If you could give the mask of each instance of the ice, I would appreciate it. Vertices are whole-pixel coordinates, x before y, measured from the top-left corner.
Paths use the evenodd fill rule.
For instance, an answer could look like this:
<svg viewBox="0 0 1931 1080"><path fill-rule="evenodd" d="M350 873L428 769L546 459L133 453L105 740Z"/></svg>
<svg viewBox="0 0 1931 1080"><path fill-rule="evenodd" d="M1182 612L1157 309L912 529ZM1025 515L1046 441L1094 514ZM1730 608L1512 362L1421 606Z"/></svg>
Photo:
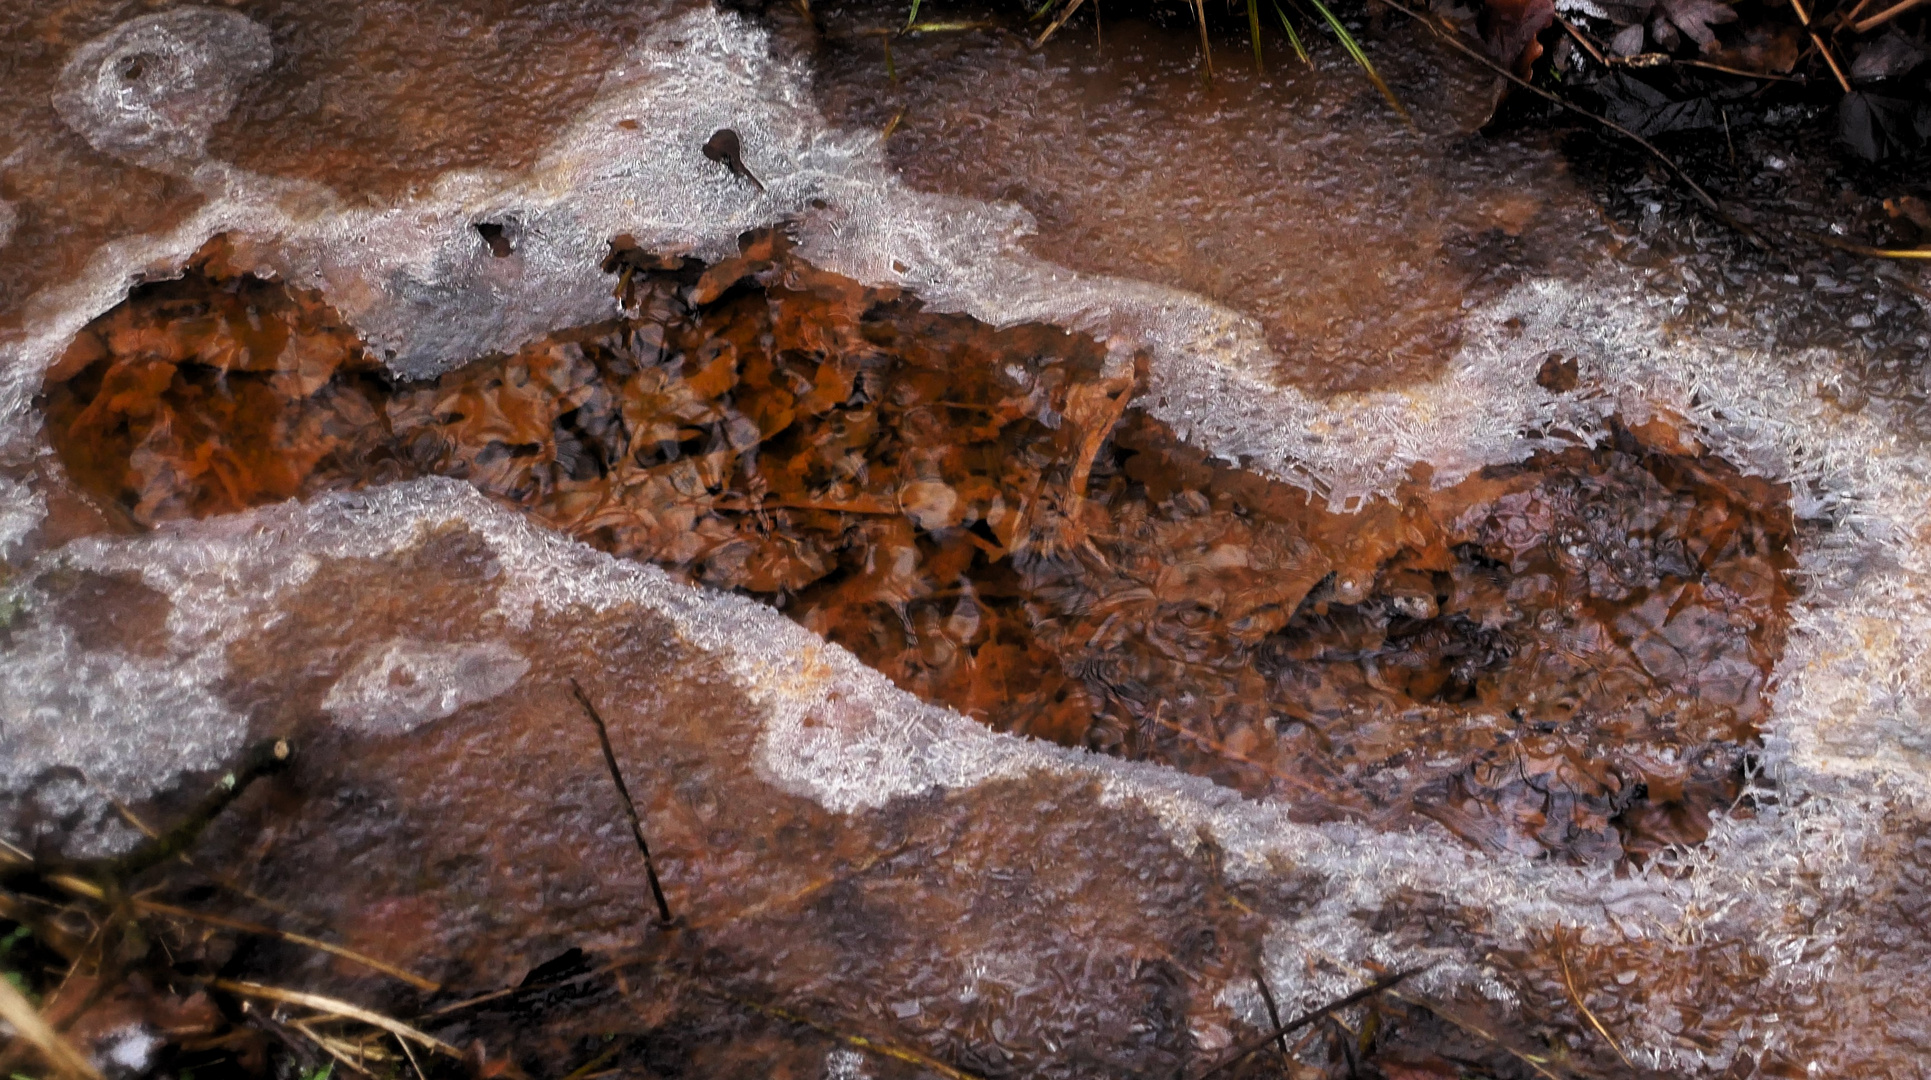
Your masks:
<svg viewBox="0 0 1931 1080"><path fill-rule="evenodd" d="M267 29L234 11L189 7L135 18L77 49L62 71L53 104L62 119L99 151L166 172L190 167L205 155L210 131L235 107L242 85L270 65L274 54Z"/></svg>
<svg viewBox="0 0 1931 1080"><path fill-rule="evenodd" d="M336 683L321 704L343 724L353 729L372 734L400 734L453 714L464 706L491 699L513 687L529 669L529 661L513 650L494 642L460 645L400 639L373 646L361 661Z"/></svg>

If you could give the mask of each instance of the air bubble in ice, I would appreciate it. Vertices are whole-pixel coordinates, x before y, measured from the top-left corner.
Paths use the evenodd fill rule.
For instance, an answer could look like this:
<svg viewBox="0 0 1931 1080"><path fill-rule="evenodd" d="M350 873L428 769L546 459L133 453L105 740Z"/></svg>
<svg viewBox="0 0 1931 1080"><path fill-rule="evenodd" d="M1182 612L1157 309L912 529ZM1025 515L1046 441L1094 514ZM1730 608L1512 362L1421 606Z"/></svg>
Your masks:
<svg viewBox="0 0 1931 1080"><path fill-rule="evenodd" d="M370 734L401 734L434 720L444 718L468 705L492 699L513 687L531 667L528 659L501 643L445 644L396 639L369 653L334 685L322 705L342 724Z"/></svg>
<svg viewBox="0 0 1931 1080"><path fill-rule="evenodd" d="M178 172L204 158L210 131L235 107L241 86L270 65L274 54L267 29L240 14L209 8L188 8L135 18L79 47L62 71L52 101L61 119L97 150L147 167Z"/></svg>

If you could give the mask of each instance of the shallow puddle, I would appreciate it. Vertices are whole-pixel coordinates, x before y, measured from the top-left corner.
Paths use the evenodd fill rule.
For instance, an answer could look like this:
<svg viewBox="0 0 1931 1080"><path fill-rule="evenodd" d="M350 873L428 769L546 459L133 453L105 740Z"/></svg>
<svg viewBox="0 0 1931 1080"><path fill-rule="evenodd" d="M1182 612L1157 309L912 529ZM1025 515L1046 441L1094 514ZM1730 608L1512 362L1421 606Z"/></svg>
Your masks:
<svg viewBox="0 0 1931 1080"><path fill-rule="evenodd" d="M1393 500L1350 514L1188 448L1130 404L1143 374L1085 339L1040 326L999 331L809 267L772 232L747 240L742 256L708 267L615 244L607 266L631 318L556 336L425 384L393 384L319 297L228 271L219 242L182 281L146 286L82 333L49 377L48 434L76 481L140 526L410 476L450 475L600 548L772 604L920 696L1002 729L1182 767L1255 796L1285 796L1308 821L1350 816L1392 829L1430 817L1480 848L1610 862L1704 839L1712 811L1736 802L1786 628L1794 527L1784 490L1682 447L1670 427L1616 428L1605 445L1550 452L1440 488L1418 481ZM1539 377L1555 389L1574 389L1574 365L1552 356Z"/></svg>

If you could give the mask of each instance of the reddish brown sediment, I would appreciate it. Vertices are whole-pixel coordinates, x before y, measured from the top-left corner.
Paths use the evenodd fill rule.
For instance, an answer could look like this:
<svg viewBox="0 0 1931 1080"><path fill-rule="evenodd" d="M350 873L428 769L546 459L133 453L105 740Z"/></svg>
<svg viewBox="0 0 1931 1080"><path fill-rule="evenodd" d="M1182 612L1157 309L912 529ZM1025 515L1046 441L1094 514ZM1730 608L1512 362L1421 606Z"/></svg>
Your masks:
<svg viewBox="0 0 1931 1080"><path fill-rule="evenodd" d="M1393 828L1432 818L1476 846L1590 861L1636 857L1705 837L1711 812L1735 801L1788 621L1793 523L1784 490L1684 446L1667 426L1613 427L1602 445L1549 452L1436 489L1423 479L1355 513L1334 513L1302 491L1208 458L1129 405L1143 373L1113 366L1093 341L1040 325L999 330L810 268L769 232L717 266L663 262L621 245L611 255L629 317L553 336L426 383L394 385L318 297L232 272L217 241L181 281L147 286L83 332L48 377L47 429L71 476L140 526L412 475L450 475L608 552L656 563L686 579L755 596L852 651L907 689L995 727L1183 768L1256 796L1279 795L1310 820L1349 816Z"/></svg>

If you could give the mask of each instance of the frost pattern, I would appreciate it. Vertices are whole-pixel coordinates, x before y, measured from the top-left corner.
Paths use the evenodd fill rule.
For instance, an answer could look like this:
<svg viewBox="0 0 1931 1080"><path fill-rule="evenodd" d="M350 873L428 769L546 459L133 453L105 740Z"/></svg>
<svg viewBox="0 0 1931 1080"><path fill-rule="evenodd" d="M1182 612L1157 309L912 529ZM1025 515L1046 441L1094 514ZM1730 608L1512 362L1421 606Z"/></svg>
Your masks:
<svg viewBox="0 0 1931 1080"><path fill-rule="evenodd" d="M79 47L60 73L52 103L63 121L99 151L153 168L176 172L205 156L206 142L214 127L234 109L242 85L269 66L274 54L266 28L233 11L191 7L136 18Z"/></svg>
<svg viewBox="0 0 1931 1080"><path fill-rule="evenodd" d="M491 699L511 689L527 673L531 662L508 646L495 642L455 645L399 639L374 647L334 684L322 706L351 729L378 735L403 734L429 722L450 716L465 706Z"/></svg>

